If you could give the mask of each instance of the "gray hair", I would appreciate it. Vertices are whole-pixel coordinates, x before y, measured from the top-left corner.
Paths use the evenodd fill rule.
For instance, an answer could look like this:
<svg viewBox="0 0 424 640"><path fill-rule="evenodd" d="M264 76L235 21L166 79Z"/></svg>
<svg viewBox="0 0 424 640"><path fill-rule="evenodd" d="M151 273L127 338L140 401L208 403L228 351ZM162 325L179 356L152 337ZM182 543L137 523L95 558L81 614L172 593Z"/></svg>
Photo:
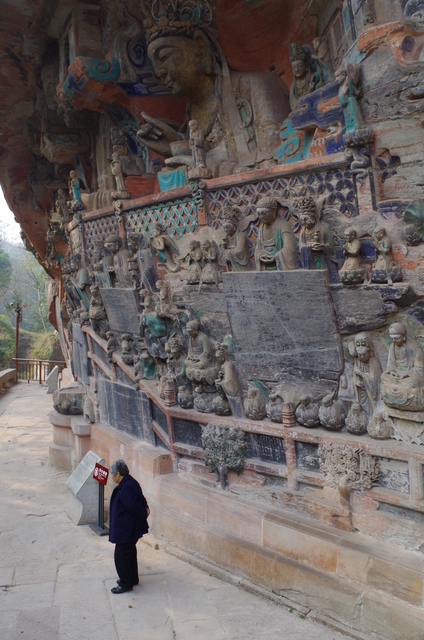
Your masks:
<svg viewBox="0 0 424 640"><path fill-rule="evenodd" d="M109 470L110 474L115 476L117 472L118 473L122 476L130 475L129 474L129 469L125 461L121 459L115 461L110 465Z"/></svg>

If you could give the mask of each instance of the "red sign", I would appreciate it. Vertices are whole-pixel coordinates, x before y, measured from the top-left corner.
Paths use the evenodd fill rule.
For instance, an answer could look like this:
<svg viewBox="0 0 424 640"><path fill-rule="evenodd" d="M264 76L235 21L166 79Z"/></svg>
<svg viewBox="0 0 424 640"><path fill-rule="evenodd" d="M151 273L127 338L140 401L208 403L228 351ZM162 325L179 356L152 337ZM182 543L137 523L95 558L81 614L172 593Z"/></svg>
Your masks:
<svg viewBox="0 0 424 640"><path fill-rule="evenodd" d="M95 468L93 472L93 478L103 485L106 485L109 473L108 469L98 463L96 463Z"/></svg>

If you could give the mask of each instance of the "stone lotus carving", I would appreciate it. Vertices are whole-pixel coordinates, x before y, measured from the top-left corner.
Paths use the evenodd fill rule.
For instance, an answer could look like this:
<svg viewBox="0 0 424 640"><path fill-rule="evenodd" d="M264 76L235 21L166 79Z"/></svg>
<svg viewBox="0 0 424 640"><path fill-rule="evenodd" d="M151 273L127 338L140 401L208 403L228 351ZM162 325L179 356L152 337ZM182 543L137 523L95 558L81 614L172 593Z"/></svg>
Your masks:
<svg viewBox="0 0 424 640"><path fill-rule="evenodd" d="M276 199L271 197L262 197L256 204L256 211L260 222L255 249L255 258L256 270L260 271L277 270L290 270L299 268L299 260L296 239L291 226L286 220L277 215L277 211L278 203Z"/></svg>
<svg viewBox="0 0 424 640"><path fill-rule="evenodd" d="M401 267L395 264L392 253L392 243L384 227L380 226L375 229L373 236L373 243L374 243L376 259L372 270L371 277L371 282L382 284L387 283L391 285L394 282L402 282L402 272Z"/></svg>
<svg viewBox="0 0 424 640"><path fill-rule="evenodd" d="M321 425L330 430L337 431L343 427L345 420L344 410L342 405L334 399L334 393L325 396L319 409L319 418Z"/></svg>
<svg viewBox="0 0 424 640"><path fill-rule="evenodd" d="M274 422L281 423L283 422L284 400L279 391L272 391L269 395L269 399L266 405L266 414L269 419Z"/></svg>
<svg viewBox="0 0 424 640"><path fill-rule="evenodd" d="M195 393L193 403L195 409L201 413L209 413L213 412L213 403L214 397L209 393L204 393L203 385L200 385L195 388Z"/></svg>
<svg viewBox="0 0 424 640"><path fill-rule="evenodd" d="M258 388L252 385L249 385L247 393L247 396L244 401L244 408L246 417L255 420L263 420L266 416L266 400Z"/></svg>
<svg viewBox="0 0 424 640"><path fill-rule="evenodd" d="M152 11L152 0L143 0L141 7L144 14L144 24L150 24L147 28L148 53L156 75L173 94L189 98L185 124L177 131L162 121L142 112L144 123L137 135L147 146L166 158L173 156L172 143L188 142L188 122L197 120L199 130L204 131L206 154L206 165L214 176L231 174L237 169L257 166L272 161L272 153L279 143L279 129L289 113L289 104L281 81L275 74L246 72L241 75L231 70L223 52L217 44L213 29L211 3L203 0L199 4L186 0L177 0L162 7L160 12ZM192 166L191 154L186 162L186 166Z"/></svg>
<svg viewBox="0 0 424 640"><path fill-rule="evenodd" d="M305 394L300 397L300 402L296 409L295 414L296 419L298 423L305 427L312 428L319 426L320 422L319 417L319 409L318 405L313 402L310 396Z"/></svg>
<svg viewBox="0 0 424 640"><path fill-rule="evenodd" d="M349 411L345 421L346 430L350 433L357 435L361 435L367 432L368 421L368 417L367 415L359 403L353 403Z"/></svg>
<svg viewBox="0 0 424 640"><path fill-rule="evenodd" d="M357 236L357 231L352 227L348 227L345 231L345 239L346 241L343 250L345 257L345 261L339 273L340 282L345 285L351 285L362 284L366 276L366 271L361 262L360 251L361 253L361 244Z"/></svg>
<svg viewBox="0 0 424 640"><path fill-rule="evenodd" d="M354 489L361 491L371 489L374 484L378 481L380 474L380 469L376 458L365 453L358 449L339 443L322 443L318 449L318 453L320 460L320 467L329 485L341 489L353 490Z"/></svg>
<svg viewBox="0 0 424 640"><path fill-rule="evenodd" d="M405 326L401 323L395 323L390 326L389 333L392 343L390 347L386 371L381 375L382 398L385 404L389 407L407 412L424 411L424 351L418 342L408 336Z"/></svg>
<svg viewBox="0 0 424 640"><path fill-rule="evenodd" d="M245 433L241 430L215 423L210 423L202 428L202 445L204 453L204 463L218 474L222 490L226 488L228 471L232 470L239 473L243 470L244 460L246 453Z"/></svg>
<svg viewBox="0 0 424 640"><path fill-rule="evenodd" d="M382 412L376 412L370 419L368 424L367 431L369 436L374 439L390 439L393 435L393 429L391 424L384 417Z"/></svg>
<svg viewBox="0 0 424 640"><path fill-rule="evenodd" d="M357 401L370 417L373 413L379 398L380 392L381 374L382 372L380 362L374 355L374 351L373 342L366 333L361 333L354 337L353 341L349 346L349 354L354 357L353 383Z"/></svg>

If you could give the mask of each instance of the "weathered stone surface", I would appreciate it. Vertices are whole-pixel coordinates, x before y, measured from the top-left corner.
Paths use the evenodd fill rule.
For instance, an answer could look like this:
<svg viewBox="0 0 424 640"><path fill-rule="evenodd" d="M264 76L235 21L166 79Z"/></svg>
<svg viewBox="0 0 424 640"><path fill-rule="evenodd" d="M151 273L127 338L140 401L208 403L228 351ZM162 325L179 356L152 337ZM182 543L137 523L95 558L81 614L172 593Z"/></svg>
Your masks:
<svg viewBox="0 0 424 640"><path fill-rule="evenodd" d="M111 331L126 333L131 333L138 336L139 330L137 315L139 313L135 297L135 293L133 289L119 288L106 288L100 290L101 295L108 318Z"/></svg>
<svg viewBox="0 0 424 640"><path fill-rule="evenodd" d="M135 437L154 444L154 439L151 424L149 401L143 392L102 378L98 380L98 394L100 409L100 420L110 425Z"/></svg>
<svg viewBox="0 0 424 640"><path fill-rule="evenodd" d="M236 364L243 377L255 376L267 379L277 379L286 374L299 378L335 380L342 367L342 363L328 292L325 273L321 271L296 270L285 272L243 273L223 273L223 280L234 343L234 352Z"/></svg>
<svg viewBox="0 0 424 640"><path fill-rule="evenodd" d="M72 323L73 349L73 356L74 372L76 377L82 384L87 385L89 375L91 375L91 363L88 358L87 353L87 348L86 339L80 325L76 323Z"/></svg>

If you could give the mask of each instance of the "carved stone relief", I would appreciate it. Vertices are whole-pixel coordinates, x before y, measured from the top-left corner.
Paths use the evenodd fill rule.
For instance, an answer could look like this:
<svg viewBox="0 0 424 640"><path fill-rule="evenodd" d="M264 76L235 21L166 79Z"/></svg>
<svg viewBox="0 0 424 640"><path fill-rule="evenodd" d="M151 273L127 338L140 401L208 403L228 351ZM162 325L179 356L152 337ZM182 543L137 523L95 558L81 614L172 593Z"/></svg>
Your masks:
<svg viewBox="0 0 424 640"><path fill-rule="evenodd" d="M204 454L204 460L205 464L218 474L222 490L227 487L227 476L229 469L240 473L243 469L244 460L246 453L246 449L245 436L244 432L233 427L229 427L216 423L210 423L202 428L202 443Z"/></svg>

